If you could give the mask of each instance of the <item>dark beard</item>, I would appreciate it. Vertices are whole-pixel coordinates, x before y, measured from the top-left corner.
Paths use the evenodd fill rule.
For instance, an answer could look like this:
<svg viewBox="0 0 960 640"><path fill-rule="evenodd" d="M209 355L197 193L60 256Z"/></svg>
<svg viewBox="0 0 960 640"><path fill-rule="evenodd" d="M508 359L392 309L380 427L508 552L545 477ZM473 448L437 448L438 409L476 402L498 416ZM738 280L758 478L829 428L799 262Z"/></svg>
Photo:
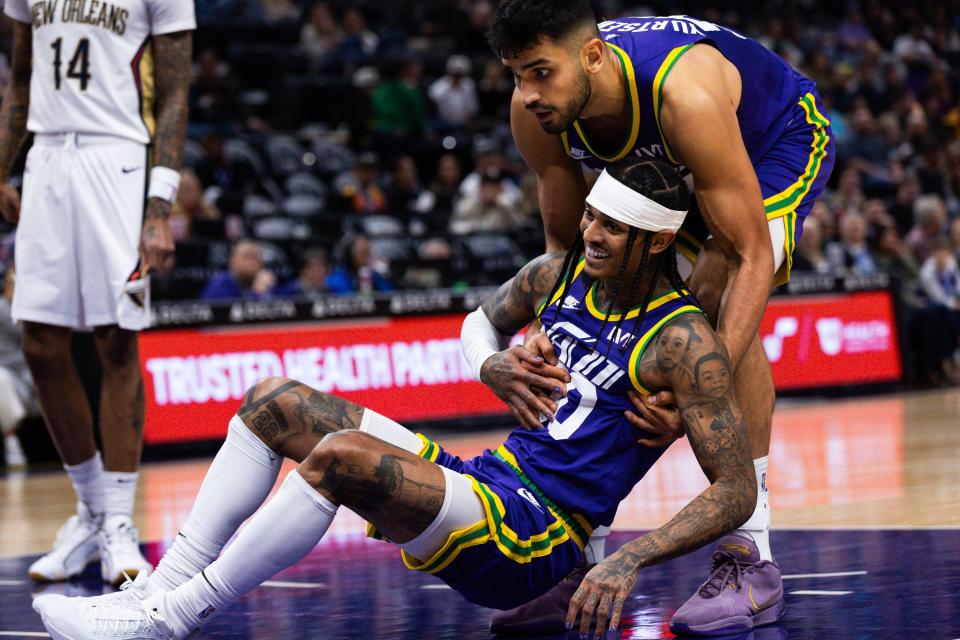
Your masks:
<svg viewBox="0 0 960 640"><path fill-rule="evenodd" d="M550 134L559 134L565 131L577 120L591 97L592 89L587 73L580 68L573 91L573 95L561 109L556 110L558 117L557 123L545 123L541 125L544 131Z"/></svg>

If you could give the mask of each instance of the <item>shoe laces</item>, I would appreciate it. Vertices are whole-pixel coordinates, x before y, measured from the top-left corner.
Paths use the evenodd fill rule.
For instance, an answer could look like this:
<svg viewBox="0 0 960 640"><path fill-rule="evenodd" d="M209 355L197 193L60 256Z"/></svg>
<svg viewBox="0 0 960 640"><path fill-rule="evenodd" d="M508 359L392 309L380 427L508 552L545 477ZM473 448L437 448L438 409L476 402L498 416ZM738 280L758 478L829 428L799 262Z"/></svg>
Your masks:
<svg viewBox="0 0 960 640"><path fill-rule="evenodd" d="M720 595L725 588L741 589L743 575L751 571L756 567L757 563L743 561L732 553L724 551L718 551L713 554L713 570L706 582L700 588L699 593L702 597L711 598Z"/></svg>
<svg viewBox="0 0 960 640"><path fill-rule="evenodd" d="M162 617L157 609L148 607L142 600L118 602L114 600L91 606L94 622L94 630L96 637L108 638L112 636L121 637L148 638L161 638L165 640L172 640L174 636L172 630Z"/></svg>
<svg viewBox="0 0 960 640"><path fill-rule="evenodd" d="M138 530L130 524L122 523L111 530L105 527L101 530L106 545L111 546L115 544L131 545L136 547L139 539Z"/></svg>
<svg viewBox="0 0 960 640"><path fill-rule="evenodd" d="M137 574L136 578L131 578L126 571L122 571L125 581L120 585L119 590L130 594L139 600L143 600L147 597L146 590L147 584L149 580L148 573L142 571Z"/></svg>

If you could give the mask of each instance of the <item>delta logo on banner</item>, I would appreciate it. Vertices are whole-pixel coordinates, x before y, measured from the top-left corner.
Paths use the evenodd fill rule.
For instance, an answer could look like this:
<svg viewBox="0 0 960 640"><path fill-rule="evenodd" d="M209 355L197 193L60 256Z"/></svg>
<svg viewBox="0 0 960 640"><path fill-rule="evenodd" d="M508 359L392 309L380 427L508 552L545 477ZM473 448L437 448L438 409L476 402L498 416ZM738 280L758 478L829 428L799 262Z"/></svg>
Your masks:
<svg viewBox="0 0 960 640"><path fill-rule="evenodd" d="M837 294L792 298L777 298L771 301L761 323L761 340L772 367L776 388L783 389L821 387L843 384L895 381L901 377L900 356L891 295L886 290L846 294Z"/></svg>

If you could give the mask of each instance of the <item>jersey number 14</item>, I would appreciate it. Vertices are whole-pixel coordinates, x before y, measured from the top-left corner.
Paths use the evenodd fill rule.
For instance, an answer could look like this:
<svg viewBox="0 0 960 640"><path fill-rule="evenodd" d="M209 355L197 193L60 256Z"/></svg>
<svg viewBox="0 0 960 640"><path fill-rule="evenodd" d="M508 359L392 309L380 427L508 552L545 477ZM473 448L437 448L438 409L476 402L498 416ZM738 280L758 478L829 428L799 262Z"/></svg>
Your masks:
<svg viewBox="0 0 960 640"><path fill-rule="evenodd" d="M89 38L81 38L69 62L66 73L66 78L79 81L80 91L85 91L91 78L89 67ZM54 70L54 83L57 90L61 88L62 80L61 76L63 37L57 39L50 45L54 52L53 66Z"/></svg>

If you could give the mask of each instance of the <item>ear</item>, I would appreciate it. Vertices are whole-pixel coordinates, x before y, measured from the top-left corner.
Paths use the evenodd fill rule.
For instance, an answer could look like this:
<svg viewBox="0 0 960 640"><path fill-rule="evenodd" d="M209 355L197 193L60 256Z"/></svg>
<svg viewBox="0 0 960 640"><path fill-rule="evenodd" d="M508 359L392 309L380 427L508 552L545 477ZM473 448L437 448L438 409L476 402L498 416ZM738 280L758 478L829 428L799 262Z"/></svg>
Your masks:
<svg viewBox="0 0 960 640"><path fill-rule="evenodd" d="M582 65L587 72L593 74L599 73L602 67L606 48L602 40L598 37L594 37L587 41L582 47L580 52Z"/></svg>
<svg viewBox="0 0 960 640"><path fill-rule="evenodd" d="M670 231L660 231L653 234L651 239L650 252L652 254L657 254L662 252L667 249L674 240L675 236L675 233Z"/></svg>

